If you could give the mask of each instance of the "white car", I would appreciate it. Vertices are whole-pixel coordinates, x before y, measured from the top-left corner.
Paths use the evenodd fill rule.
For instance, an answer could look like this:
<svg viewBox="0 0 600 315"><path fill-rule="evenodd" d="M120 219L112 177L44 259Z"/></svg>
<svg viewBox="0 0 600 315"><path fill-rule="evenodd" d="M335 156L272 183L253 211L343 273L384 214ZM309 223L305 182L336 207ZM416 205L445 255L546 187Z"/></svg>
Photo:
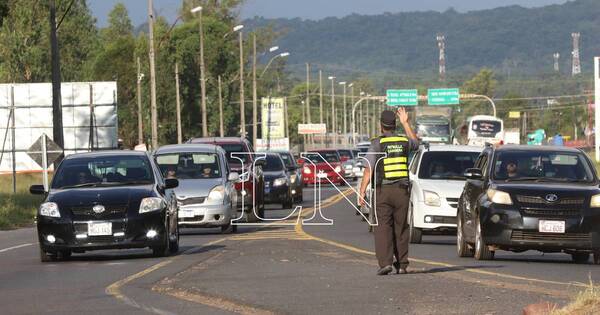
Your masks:
<svg viewBox="0 0 600 315"><path fill-rule="evenodd" d="M421 145L410 164L410 179L412 187L408 215L408 220L410 227L410 243L421 243L423 230L443 230L456 228L457 208L459 198L466 181L463 174L466 169L473 167L475 161L483 149L483 147L451 145Z"/></svg>

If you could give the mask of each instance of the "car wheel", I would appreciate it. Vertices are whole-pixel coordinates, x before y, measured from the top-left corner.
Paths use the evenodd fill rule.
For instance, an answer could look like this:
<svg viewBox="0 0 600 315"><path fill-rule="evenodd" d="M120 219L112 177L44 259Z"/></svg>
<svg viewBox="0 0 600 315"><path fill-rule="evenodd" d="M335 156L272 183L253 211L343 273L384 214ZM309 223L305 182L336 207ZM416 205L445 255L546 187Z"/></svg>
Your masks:
<svg viewBox="0 0 600 315"><path fill-rule="evenodd" d="M462 223L462 218L460 214L460 212L457 217L457 253L459 257L473 257L474 253L473 254L473 249L469 246L464 237Z"/></svg>
<svg viewBox="0 0 600 315"><path fill-rule="evenodd" d="M170 232L167 224L166 232L165 234L162 238L162 244L159 245L152 248L153 252L153 256L158 257L164 257L169 255L170 251L170 242L169 238Z"/></svg>
<svg viewBox="0 0 600 315"><path fill-rule="evenodd" d="M179 250L179 227L177 224L174 238L174 240L170 240L169 249L170 253L173 254L177 253Z"/></svg>
<svg viewBox="0 0 600 315"><path fill-rule="evenodd" d="M593 255L593 263L597 265L600 264L600 252L594 252Z"/></svg>
<svg viewBox="0 0 600 315"><path fill-rule="evenodd" d="M416 244L420 244L422 241L422 230L414 227L414 220L413 213L412 208L413 210L412 202L409 206L408 216L409 224L409 235L410 243Z"/></svg>
<svg viewBox="0 0 600 315"><path fill-rule="evenodd" d="M584 264L588 262L589 260L590 254L585 252L573 252L575 253L571 253L571 255L573 262L580 264Z"/></svg>
<svg viewBox="0 0 600 315"><path fill-rule="evenodd" d="M40 261L43 262L49 262L56 261L57 259L56 255L51 253L46 252L42 249L40 248L39 252L40 254Z"/></svg>
<svg viewBox="0 0 600 315"><path fill-rule="evenodd" d="M485 243L482 236L481 228L481 224L479 219L477 219L476 237L475 250L475 251L474 255L477 260L493 260L495 253L494 251L489 250L488 246Z"/></svg>
<svg viewBox="0 0 600 315"><path fill-rule="evenodd" d="M236 228L237 226L230 223L229 224L221 226L221 234L232 234L232 233L236 232L237 229Z"/></svg>

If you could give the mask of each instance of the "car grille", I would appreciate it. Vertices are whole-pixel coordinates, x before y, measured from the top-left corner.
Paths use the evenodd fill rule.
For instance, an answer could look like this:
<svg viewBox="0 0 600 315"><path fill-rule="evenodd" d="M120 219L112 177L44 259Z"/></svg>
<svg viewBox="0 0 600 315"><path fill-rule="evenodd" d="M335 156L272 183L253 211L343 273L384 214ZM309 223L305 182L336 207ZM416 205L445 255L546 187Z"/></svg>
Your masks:
<svg viewBox="0 0 600 315"><path fill-rule="evenodd" d="M94 237L89 237L86 239L82 241L85 243L111 243L115 242L119 240L120 239L112 236L92 236Z"/></svg>
<svg viewBox="0 0 600 315"><path fill-rule="evenodd" d="M456 208L458 207L458 204L459 198L446 198L446 199L448 203L451 207Z"/></svg>
<svg viewBox="0 0 600 315"><path fill-rule="evenodd" d="M190 198L182 199L178 199L178 205L183 206L187 205L200 204L204 203L206 197L192 197Z"/></svg>
<svg viewBox="0 0 600 315"><path fill-rule="evenodd" d="M561 205L570 205L568 206L577 205L584 205L584 198L564 198L552 203L547 201L543 198L538 196L528 196L518 195L517 198L518 202L524 204L534 204L538 205L542 204Z"/></svg>
<svg viewBox="0 0 600 315"><path fill-rule="evenodd" d="M110 215L117 214L123 214L127 212L127 204L122 204L120 205L104 205L105 211L99 213L95 213L92 209L94 205L80 206L73 206L69 208L73 215L77 217L93 217L98 218Z"/></svg>
<svg viewBox="0 0 600 315"><path fill-rule="evenodd" d="M570 209L549 209L529 208L522 208L523 213L529 215L534 216L555 217L553 216L564 217L577 216L581 214L580 210Z"/></svg>
<svg viewBox="0 0 600 315"><path fill-rule="evenodd" d="M204 215L199 215L201 216L197 216L189 218L179 218L179 223L192 222L200 222L204 220Z"/></svg>
<svg viewBox="0 0 600 315"><path fill-rule="evenodd" d="M558 234L546 233L532 232L516 230L512 231L511 240L516 241L528 241L551 242L579 242L587 244L591 244L591 234L587 233L572 233Z"/></svg>

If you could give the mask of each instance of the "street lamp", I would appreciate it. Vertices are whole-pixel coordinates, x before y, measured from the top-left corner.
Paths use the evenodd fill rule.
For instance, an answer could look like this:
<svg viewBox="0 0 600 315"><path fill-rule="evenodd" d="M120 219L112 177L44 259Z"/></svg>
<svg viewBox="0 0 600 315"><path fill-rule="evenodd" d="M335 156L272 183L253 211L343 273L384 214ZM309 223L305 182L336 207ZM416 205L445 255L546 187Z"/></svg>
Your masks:
<svg viewBox="0 0 600 315"><path fill-rule="evenodd" d="M347 112L346 114L347 109L346 106L347 100L346 96L347 96L346 90L347 92L346 86L347 88L347 82L343 81L338 84L343 86L343 128L342 133L345 135L347 132Z"/></svg>
<svg viewBox="0 0 600 315"><path fill-rule="evenodd" d="M332 125L333 139L332 143L334 146L337 145L336 128L335 106L335 81L336 77L334 76L329 76L328 79L331 80L331 95Z"/></svg>
<svg viewBox="0 0 600 315"><path fill-rule="evenodd" d="M288 52L283 52L285 53L281 53L272 57L267 65L264 69L259 78L262 78L265 73L273 61L277 58L281 57L281 58L289 56L291 54Z"/></svg>
<svg viewBox="0 0 600 315"><path fill-rule="evenodd" d="M194 14L198 13L199 26L200 40L200 71L201 79L200 77L201 93L201 100L202 122L202 131L203 137L207 137L208 135L207 117L206 106L206 81L205 76L204 53L204 39L202 21L202 7L198 6L190 10L191 13Z"/></svg>
<svg viewBox="0 0 600 315"><path fill-rule="evenodd" d="M243 33L241 30L245 27L242 25L238 25L233 28L233 32L239 32L239 38L240 70L239 68L240 76L240 129L241 137L246 138L245 123L245 109L244 86L244 70L243 47Z"/></svg>

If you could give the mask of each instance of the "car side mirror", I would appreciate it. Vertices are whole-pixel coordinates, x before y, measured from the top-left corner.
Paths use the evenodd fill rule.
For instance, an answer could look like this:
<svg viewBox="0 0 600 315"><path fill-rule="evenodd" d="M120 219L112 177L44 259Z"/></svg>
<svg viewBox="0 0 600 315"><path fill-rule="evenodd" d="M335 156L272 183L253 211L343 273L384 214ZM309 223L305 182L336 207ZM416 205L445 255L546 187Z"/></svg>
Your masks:
<svg viewBox="0 0 600 315"><path fill-rule="evenodd" d="M46 193L46 191L44 187L44 185L31 185L29 190L31 194L36 195L42 195Z"/></svg>
<svg viewBox="0 0 600 315"><path fill-rule="evenodd" d="M236 182L239 181L240 178L239 173L235 172L233 172L228 175L228 181L232 182Z"/></svg>
<svg viewBox="0 0 600 315"><path fill-rule="evenodd" d="M478 180L483 178L483 174L481 169L475 168L469 168L471 169L467 169L464 173L465 178L474 180Z"/></svg>
<svg viewBox="0 0 600 315"><path fill-rule="evenodd" d="M165 180L165 189L173 189L178 187L179 185L179 183L178 179L170 178L166 179Z"/></svg>

